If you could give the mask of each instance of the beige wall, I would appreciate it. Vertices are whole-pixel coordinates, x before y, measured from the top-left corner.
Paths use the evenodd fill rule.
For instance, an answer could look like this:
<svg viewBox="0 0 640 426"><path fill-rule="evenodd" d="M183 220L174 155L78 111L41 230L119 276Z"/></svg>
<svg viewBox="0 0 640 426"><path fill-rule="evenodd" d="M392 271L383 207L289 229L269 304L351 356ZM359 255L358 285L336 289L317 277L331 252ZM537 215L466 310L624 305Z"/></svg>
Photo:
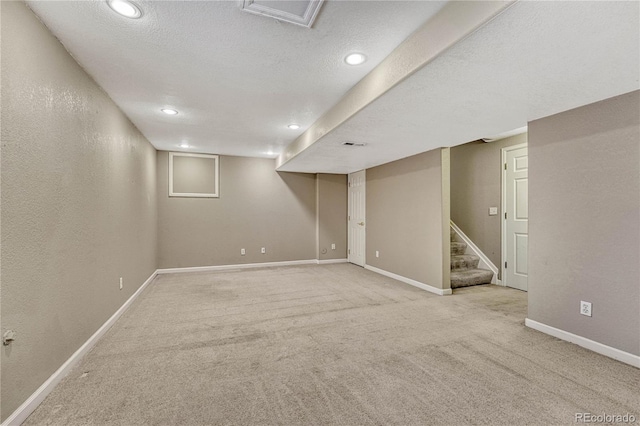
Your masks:
<svg viewBox="0 0 640 426"><path fill-rule="evenodd" d="M217 158L213 157L201 157L183 156L173 155L173 194L180 194L188 193L195 194L216 194L216 182L218 178L216 171Z"/></svg>
<svg viewBox="0 0 640 426"><path fill-rule="evenodd" d="M631 93L531 122L529 128L529 318L537 321L636 355L640 353L640 91ZM593 317L579 315L580 300L591 302Z"/></svg>
<svg viewBox="0 0 640 426"><path fill-rule="evenodd" d="M437 149L366 170L366 264L421 282L437 288L449 288L450 284L443 276L443 209L441 149ZM380 258L375 257L375 250L380 252Z"/></svg>
<svg viewBox="0 0 640 426"><path fill-rule="evenodd" d="M2 2L1 18L2 82L1 105L2 137L1 182L2 332L10 328L18 332L14 344L2 348L1 416L4 420L77 350L132 294L156 270L156 215L155 150L22 2ZM124 289L119 290L119 276L124 278Z"/></svg>
<svg viewBox="0 0 640 426"><path fill-rule="evenodd" d="M333 174L317 174L317 201L318 259L322 260L333 259L346 259L347 253L347 175ZM335 250L331 249L331 244L335 244Z"/></svg>
<svg viewBox="0 0 640 426"><path fill-rule="evenodd" d="M501 257L501 219L502 215L501 196L502 163L501 154L501 149L510 146L527 143L527 134L521 134L490 143L479 141L469 143L451 148L451 219L483 252L500 270L502 262ZM498 215L489 216L489 207L498 207Z"/></svg>
<svg viewBox="0 0 640 426"><path fill-rule="evenodd" d="M157 152L158 204L159 268L165 268L222 265L312 259L316 259L316 176L312 174L286 173L276 173L274 160L242 157L220 156L220 198L185 198L168 196L168 152ZM240 256L241 247L246 249L246 255ZM262 247L266 247L266 254L259 253Z"/></svg>

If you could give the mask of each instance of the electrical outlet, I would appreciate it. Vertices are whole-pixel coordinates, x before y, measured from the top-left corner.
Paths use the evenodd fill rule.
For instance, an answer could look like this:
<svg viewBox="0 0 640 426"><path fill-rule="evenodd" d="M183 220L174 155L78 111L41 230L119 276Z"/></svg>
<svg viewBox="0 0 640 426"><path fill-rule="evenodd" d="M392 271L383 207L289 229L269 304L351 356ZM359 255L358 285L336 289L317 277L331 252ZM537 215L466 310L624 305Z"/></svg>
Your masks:
<svg viewBox="0 0 640 426"><path fill-rule="evenodd" d="M123 279L121 276L119 279L119 288L122 289L123 289Z"/></svg>
<svg viewBox="0 0 640 426"><path fill-rule="evenodd" d="M583 315L591 317L592 315L592 304L589 302L581 301L580 304L580 313Z"/></svg>
<svg viewBox="0 0 640 426"><path fill-rule="evenodd" d="M243 257L246 253L246 250L243 248L241 248L241 254Z"/></svg>
<svg viewBox="0 0 640 426"><path fill-rule="evenodd" d="M264 247L261 248L261 253L264 254L266 253L266 248Z"/></svg>
<svg viewBox="0 0 640 426"><path fill-rule="evenodd" d="M376 250L375 253L376 258L379 258L379 251Z"/></svg>
<svg viewBox="0 0 640 426"><path fill-rule="evenodd" d="M334 243L331 244L331 249L334 250L336 249L336 244Z"/></svg>

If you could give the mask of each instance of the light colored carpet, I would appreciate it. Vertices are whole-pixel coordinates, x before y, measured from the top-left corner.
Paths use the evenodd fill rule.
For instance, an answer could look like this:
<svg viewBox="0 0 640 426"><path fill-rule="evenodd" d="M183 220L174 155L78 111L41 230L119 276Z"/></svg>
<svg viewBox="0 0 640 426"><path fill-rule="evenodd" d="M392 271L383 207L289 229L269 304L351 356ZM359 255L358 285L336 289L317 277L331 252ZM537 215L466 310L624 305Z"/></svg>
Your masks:
<svg viewBox="0 0 640 426"><path fill-rule="evenodd" d="M350 264L340 264L165 275L159 276L93 350L28 419L26 425L276 425L353 425L574 424L575 412L640 415L640 370L524 327L526 293L490 285L457 290L453 296L436 296Z"/></svg>

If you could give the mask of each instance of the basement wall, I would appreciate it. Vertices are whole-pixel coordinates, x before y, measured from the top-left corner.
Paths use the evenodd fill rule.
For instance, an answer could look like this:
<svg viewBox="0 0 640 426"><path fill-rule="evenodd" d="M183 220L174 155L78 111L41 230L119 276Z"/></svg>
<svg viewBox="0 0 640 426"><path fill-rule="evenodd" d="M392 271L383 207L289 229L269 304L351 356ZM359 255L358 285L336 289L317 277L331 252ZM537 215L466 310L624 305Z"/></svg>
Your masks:
<svg viewBox="0 0 640 426"><path fill-rule="evenodd" d="M1 416L3 421L59 368L139 287L156 269L157 247L156 151L23 2L2 2L1 15L2 83L1 104L2 140L1 171L2 191L1 196L2 332L11 329L17 332L15 343L1 348ZM124 289L119 289L119 277L123 277Z"/></svg>
<svg viewBox="0 0 640 426"><path fill-rule="evenodd" d="M437 149L366 170L366 264L441 289L450 289L448 273L449 267L449 256L445 253L449 250L448 227L448 178L443 176L443 172L448 173L448 149L445 150L447 163L443 165L443 149ZM379 251L380 256L376 258L375 251Z"/></svg>
<svg viewBox="0 0 640 426"><path fill-rule="evenodd" d="M276 172L274 160L268 159L230 156L220 156L220 198L194 198L168 197L168 152L159 151L157 156L158 202L159 268L206 266L316 259L316 174ZM266 247L266 254L261 254L261 247ZM246 254L241 256L241 248L246 249Z"/></svg>
<svg viewBox="0 0 640 426"><path fill-rule="evenodd" d="M640 355L640 192L640 91L630 93L534 121L529 124L529 305L528 318L635 355ZM579 314L580 301L592 302L592 318Z"/></svg>
<svg viewBox="0 0 640 426"><path fill-rule="evenodd" d="M501 148L527 143L527 134L521 134L490 143L479 141L472 142L450 148L451 162L451 219L480 249L500 270L502 262L501 255L501 219L503 215L501 200L502 160ZM498 214L494 216L489 216L489 207L498 207Z"/></svg>
<svg viewBox="0 0 640 426"><path fill-rule="evenodd" d="M317 174L317 220L318 242L318 259L322 260L339 259L347 259L347 223L348 175L332 174ZM332 249L332 244L335 244L335 249Z"/></svg>

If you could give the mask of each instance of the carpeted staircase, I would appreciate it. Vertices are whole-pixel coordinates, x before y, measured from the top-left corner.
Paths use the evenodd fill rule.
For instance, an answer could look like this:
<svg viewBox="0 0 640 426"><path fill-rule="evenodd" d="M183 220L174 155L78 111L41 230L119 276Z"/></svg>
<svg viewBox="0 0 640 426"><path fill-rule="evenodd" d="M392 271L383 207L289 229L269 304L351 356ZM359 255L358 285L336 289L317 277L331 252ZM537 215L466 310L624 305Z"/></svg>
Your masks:
<svg viewBox="0 0 640 426"><path fill-rule="evenodd" d="M465 254L467 247L466 243L456 241L456 235L453 229L450 229L451 247L451 272L450 276L452 289L457 288L490 283L493 277L493 271L482 269L478 269L479 257L472 254Z"/></svg>

